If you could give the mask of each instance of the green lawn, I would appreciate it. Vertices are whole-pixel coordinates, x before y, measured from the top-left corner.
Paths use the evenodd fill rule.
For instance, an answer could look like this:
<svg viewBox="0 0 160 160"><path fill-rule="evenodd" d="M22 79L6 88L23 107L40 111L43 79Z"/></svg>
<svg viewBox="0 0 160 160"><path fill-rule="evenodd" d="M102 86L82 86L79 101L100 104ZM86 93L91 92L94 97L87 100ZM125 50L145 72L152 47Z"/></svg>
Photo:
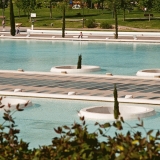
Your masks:
<svg viewBox="0 0 160 160"><path fill-rule="evenodd" d="M66 28L82 28L82 20L83 16L86 19L91 19L91 18L96 20L96 23L101 23L102 21L106 21L110 24L114 25L114 19L110 10L88 9L69 9L71 10L66 10ZM144 12L142 11L136 10L132 10L129 14L126 10L126 21L123 21L123 14L120 10L118 13L118 21L119 25L137 28L144 29L160 29L160 13L154 13L153 11L154 17L149 23L148 18L144 17ZM62 13L59 9L53 8L53 18L51 19L50 17L49 8L44 8L40 9L37 9L31 12L36 13L37 17L36 16L34 25L35 27L52 28L61 28L62 24ZM23 13L23 11L21 11L21 15L19 18L18 10L15 6L14 8L15 20L16 23L22 23L22 26L27 27L31 26L31 23L29 18L28 20L28 16ZM9 8L6 8L5 11L6 21L6 25L10 25L9 14ZM51 26L51 23L53 23L53 26Z"/></svg>

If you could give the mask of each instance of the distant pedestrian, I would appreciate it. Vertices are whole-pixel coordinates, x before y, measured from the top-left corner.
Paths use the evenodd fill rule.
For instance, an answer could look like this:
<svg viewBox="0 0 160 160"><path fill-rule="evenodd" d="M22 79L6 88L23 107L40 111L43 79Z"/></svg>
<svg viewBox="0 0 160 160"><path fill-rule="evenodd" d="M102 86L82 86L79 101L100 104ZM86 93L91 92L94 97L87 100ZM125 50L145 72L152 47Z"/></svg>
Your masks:
<svg viewBox="0 0 160 160"><path fill-rule="evenodd" d="M5 18L3 18L2 23L3 30L5 27Z"/></svg>
<svg viewBox="0 0 160 160"><path fill-rule="evenodd" d="M83 33L81 31L78 37L79 39L80 37L83 38Z"/></svg>
<svg viewBox="0 0 160 160"><path fill-rule="evenodd" d="M20 30L19 26L17 26L16 33L16 34L20 34Z"/></svg>

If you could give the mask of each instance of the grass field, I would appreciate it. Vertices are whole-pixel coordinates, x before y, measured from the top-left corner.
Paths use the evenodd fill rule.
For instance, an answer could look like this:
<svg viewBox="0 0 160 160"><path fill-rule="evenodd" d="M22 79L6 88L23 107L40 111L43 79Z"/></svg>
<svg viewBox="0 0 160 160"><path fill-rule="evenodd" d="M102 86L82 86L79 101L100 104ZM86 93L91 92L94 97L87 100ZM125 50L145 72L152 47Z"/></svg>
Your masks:
<svg viewBox="0 0 160 160"><path fill-rule="evenodd" d="M66 10L66 28L82 28L82 21L83 17L86 19L95 19L97 24L99 24L104 21L106 21L110 24L114 25L114 19L111 11L106 9L102 10L98 9L68 9L70 10ZM118 11L118 23L120 26L124 26L136 28L145 29L160 29L160 13L152 12L154 16L151 19L151 21L148 20L148 17L144 17L144 12L136 9L132 10L129 14L126 10L126 19L127 20L123 21L123 15L122 11ZM62 24L62 11L58 9L54 8L53 9L53 18L50 18L50 15L49 8L44 8L40 9L37 9L31 13L36 13L36 18L33 20L35 20L34 27L53 28L61 28ZM21 11L20 18L19 15L18 10L14 5L15 22L18 23L22 23L22 26L27 27L31 26L31 23L30 18ZM6 8L5 11L6 21L6 25L10 25L9 12L9 8ZM51 23L52 24L54 25L52 27Z"/></svg>

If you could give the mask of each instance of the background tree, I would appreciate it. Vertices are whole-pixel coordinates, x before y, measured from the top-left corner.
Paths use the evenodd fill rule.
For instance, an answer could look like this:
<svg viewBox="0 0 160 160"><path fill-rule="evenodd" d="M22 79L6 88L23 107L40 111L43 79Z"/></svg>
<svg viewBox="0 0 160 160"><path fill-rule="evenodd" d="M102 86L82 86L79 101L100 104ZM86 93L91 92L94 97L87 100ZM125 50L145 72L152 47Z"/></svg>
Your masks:
<svg viewBox="0 0 160 160"><path fill-rule="evenodd" d="M63 7L63 11L62 22L63 20L62 27L62 36L64 39L65 35L65 4Z"/></svg>
<svg viewBox="0 0 160 160"><path fill-rule="evenodd" d="M55 2L55 0L45 0L45 4L48 9L49 7L50 14L50 18L53 18L53 12L52 14L53 9L52 11L53 6L53 2Z"/></svg>
<svg viewBox="0 0 160 160"><path fill-rule="evenodd" d="M160 12L160 0L154 0L153 3L153 9L158 12Z"/></svg>
<svg viewBox="0 0 160 160"><path fill-rule="evenodd" d="M18 9L18 12L20 18L20 11L22 10L23 6L23 0L15 0L15 4Z"/></svg>
<svg viewBox="0 0 160 160"><path fill-rule="evenodd" d="M6 9L8 6L9 0L0 0L0 7L2 10L2 16L4 16L5 7Z"/></svg>
<svg viewBox="0 0 160 160"><path fill-rule="evenodd" d="M4 1L0 0L0 8L3 8L3 2Z"/></svg>
<svg viewBox="0 0 160 160"><path fill-rule="evenodd" d="M118 119L120 114L119 109L118 95L117 92L116 83L114 86L114 93L113 91L114 99L114 118L117 120Z"/></svg>
<svg viewBox="0 0 160 160"><path fill-rule="evenodd" d="M112 10L113 16L115 20L115 33L114 38L117 39L118 39L118 21L117 10L120 8L121 0L107 0L108 7Z"/></svg>
<svg viewBox="0 0 160 160"><path fill-rule="evenodd" d="M125 19L126 15L125 17L126 13L125 15L126 9L132 8L131 7L131 1L129 0L121 0L120 5L121 9L122 7L123 13L123 21L125 21Z"/></svg>
<svg viewBox="0 0 160 160"><path fill-rule="evenodd" d="M152 11L154 4L154 0L139 0L138 3L139 7L144 10L146 7L147 12L148 10L149 16L149 22L150 20L150 12Z"/></svg>
<svg viewBox="0 0 160 160"><path fill-rule="evenodd" d="M4 8L8 7L9 0L0 0L0 8Z"/></svg>
<svg viewBox="0 0 160 160"><path fill-rule="evenodd" d="M81 53L78 57L77 69L81 69L82 59L82 57Z"/></svg>
<svg viewBox="0 0 160 160"><path fill-rule="evenodd" d="M115 23L115 37L113 38L118 39L118 22L117 11L117 7L115 3L114 4L114 9Z"/></svg>
<svg viewBox="0 0 160 160"><path fill-rule="evenodd" d="M57 10L58 8L61 12L62 10L62 36L64 39L65 35L65 19L66 9L70 8L69 7L69 3L66 1L61 1L63 2L58 2L57 5Z"/></svg>
<svg viewBox="0 0 160 160"><path fill-rule="evenodd" d="M114 17L114 3L112 2L115 2L111 0L107 0L107 7L110 11L111 9L112 14L113 19Z"/></svg>
<svg viewBox="0 0 160 160"><path fill-rule="evenodd" d="M93 0L91 1L95 4L97 4L97 8L95 9L102 9L103 10L104 8L104 4L105 0Z"/></svg>
<svg viewBox="0 0 160 160"><path fill-rule="evenodd" d="M27 13L28 17L29 20L30 16L30 15L33 10L35 10L36 6L36 0L22 0L22 8L25 14Z"/></svg>
<svg viewBox="0 0 160 160"><path fill-rule="evenodd" d="M10 32L12 36L15 36L15 21L14 12L12 0L10 0L10 24L11 28Z"/></svg>
<svg viewBox="0 0 160 160"><path fill-rule="evenodd" d="M45 2L42 0L43 6L47 8L49 8L50 16L50 18L53 18L53 7L61 8L59 9L63 10L63 5L61 4L66 3L67 3L67 1L59 0L45 0ZM58 7L57 6L58 4Z"/></svg>

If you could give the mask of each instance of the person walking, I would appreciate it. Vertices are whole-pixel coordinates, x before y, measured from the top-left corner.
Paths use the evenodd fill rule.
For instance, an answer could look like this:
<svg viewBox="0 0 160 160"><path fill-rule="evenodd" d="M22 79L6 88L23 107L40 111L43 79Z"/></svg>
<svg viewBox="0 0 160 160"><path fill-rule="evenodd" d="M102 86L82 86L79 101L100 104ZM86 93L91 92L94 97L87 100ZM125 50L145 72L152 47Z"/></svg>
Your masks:
<svg viewBox="0 0 160 160"><path fill-rule="evenodd" d="M20 34L20 30L19 26L17 26L16 33L16 34Z"/></svg>
<svg viewBox="0 0 160 160"><path fill-rule="evenodd" d="M79 38L83 38L83 33L81 31L78 37Z"/></svg>
<svg viewBox="0 0 160 160"><path fill-rule="evenodd" d="M4 31L5 28L5 16L2 21L2 25Z"/></svg>

